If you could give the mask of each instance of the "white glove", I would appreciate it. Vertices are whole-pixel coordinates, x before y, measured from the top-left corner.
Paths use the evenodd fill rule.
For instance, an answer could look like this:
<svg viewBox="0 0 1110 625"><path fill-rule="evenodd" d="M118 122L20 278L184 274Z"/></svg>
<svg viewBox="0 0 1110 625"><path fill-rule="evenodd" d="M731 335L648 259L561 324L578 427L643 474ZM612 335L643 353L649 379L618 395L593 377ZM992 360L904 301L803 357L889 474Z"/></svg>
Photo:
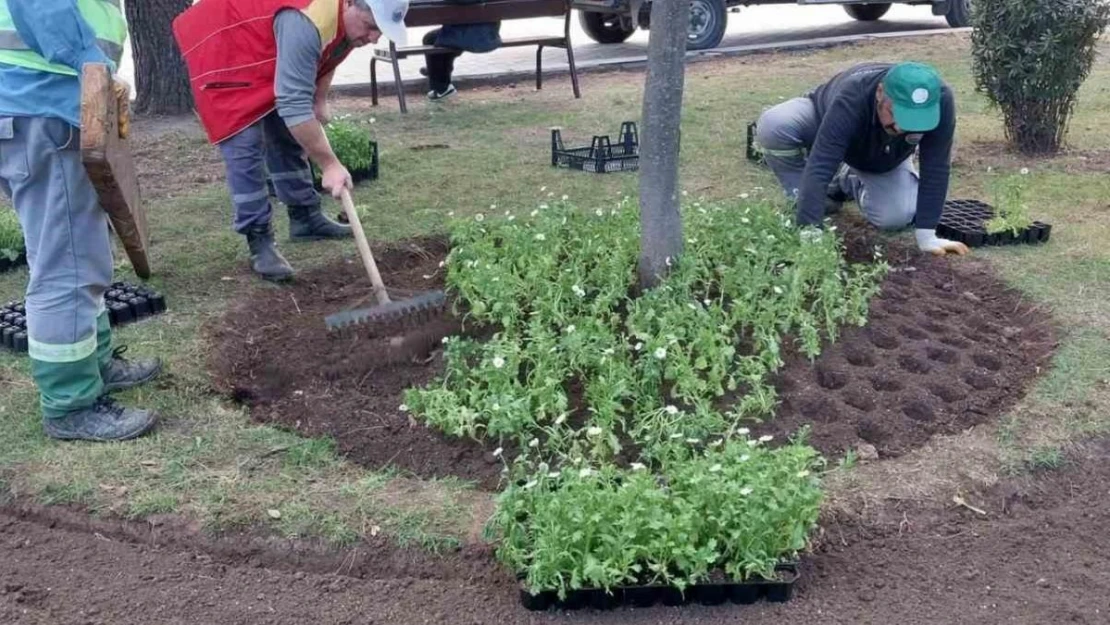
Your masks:
<svg viewBox="0 0 1110 625"><path fill-rule="evenodd" d="M918 246L921 251L931 253L938 256L944 256L950 252L963 256L969 253L968 247L964 243L938 238L934 229L916 229L915 234Z"/></svg>

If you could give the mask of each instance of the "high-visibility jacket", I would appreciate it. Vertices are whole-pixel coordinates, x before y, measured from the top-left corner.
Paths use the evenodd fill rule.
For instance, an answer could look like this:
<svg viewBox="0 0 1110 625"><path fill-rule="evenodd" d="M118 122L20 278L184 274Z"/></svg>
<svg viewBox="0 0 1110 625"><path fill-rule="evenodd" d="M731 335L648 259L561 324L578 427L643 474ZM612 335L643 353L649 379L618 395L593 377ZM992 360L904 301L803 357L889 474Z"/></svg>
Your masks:
<svg viewBox="0 0 1110 625"><path fill-rule="evenodd" d="M110 60L118 66L122 57L127 36L127 25L118 0L77 0L78 10L95 34L98 46ZM16 28L8 6L8 0L0 0L0 63L47 72L76 76L79 72L68 66L51 62L32 49L23 39Z"/></svg>
<svg viewBox="0 0 1110 625"><path fill-rule="evenodd" d="M302 11L318 29L323 49L317 78L330 73L349 53L351 48L346 40L342 17L345 0L200 0L173 21L173 32L188 69L197 112L211 142L218 143L236 134L264 117L276 108L275 81L277 53L274 20L278 12L286 8Z"/></svg>

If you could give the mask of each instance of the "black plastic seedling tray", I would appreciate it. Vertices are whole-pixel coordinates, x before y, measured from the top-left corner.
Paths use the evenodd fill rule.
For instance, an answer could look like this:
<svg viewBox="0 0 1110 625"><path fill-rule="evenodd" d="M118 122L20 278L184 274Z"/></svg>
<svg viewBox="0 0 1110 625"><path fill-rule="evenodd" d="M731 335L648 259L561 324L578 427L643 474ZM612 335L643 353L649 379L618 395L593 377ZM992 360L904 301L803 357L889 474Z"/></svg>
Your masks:
<svg viewBox="0 0 1110 625"><path fill-rule="evenodd" d="M21 253L14 261L4 256L0 256L0 274L26 265L26 257L25 253Z"/></svg>
<svg viewBox="0 0 1110 625"><path fill-rule="evenodd" d="M371 162L368 167L359 169L349 169L353 183L357 185L363 182L377 180L379 177L379 147L376 141L370 140ZM321 173L313 163L312 167L313 181L314 188L321 193L323 192Z"/></svg>
<svg viewBox="0 0 1110 625"><path fill-rule="evenodd" d="M589 147L566 148L564 144L560 128L553 128L551 136L551 165L557 167L563 167L596 173L606 173L639 170L639 150L638 131L635 122L622 122L617 144L613 143L608 135L595 135Z"/></svg>
<svg viewBox="0 0 1110 625"><path fill-rule="evenodd" d="M138 286L124 282L117 282L112 285L105 295L105 304L109 314L110 323L114 327L134 322L163 313L167 310L165 296L144 286ZM24 302L10 302L0 308L0 347L20 353L26 353L28 346L26 327L26 311Z"/></svg>
<svg viewBox="0 0 1110 625"><path fill-rule="evenodd" d="M1015 233L1008 231L993 234L987 232L985 223L994 217L995 211L991 206L981 201L964 199L956 199L946 202L942 216L936 230L938 237L961 242L969 247L973 247L1044 243L1049 241L1052 228L1050 224L1036 221L1028 228Z"/></svg>
<svg viewBox="0 0 1110 625"><path fill-rule="evenodd" d="M626 586L614 588L609 591L596 588L582 589L569 591L565 599L560 600L555 590L533 594L523 587L520 591L521 604L527 609L533 611L542 611L554 608L560 610L576 610L589 608L603 610L625 607L650 607L656 605L677 606L689 604L718 605L730 602L736 604L752 604L762 599L771 602L786 602L792 598L794 585L799 576L796 564L783 564L776 569L780 576L779 580L736 582L705 582L687 588L685 593L673 586L661 585Z"/></svg>

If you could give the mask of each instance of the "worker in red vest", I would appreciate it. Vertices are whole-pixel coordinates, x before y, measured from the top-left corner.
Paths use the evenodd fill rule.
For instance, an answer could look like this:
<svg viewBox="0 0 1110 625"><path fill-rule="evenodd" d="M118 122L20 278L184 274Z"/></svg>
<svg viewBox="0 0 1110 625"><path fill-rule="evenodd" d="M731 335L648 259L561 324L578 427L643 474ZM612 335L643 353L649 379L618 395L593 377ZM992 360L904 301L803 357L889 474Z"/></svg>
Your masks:
<svg viewBox="0 0 1110 625"><path fill-rule="evenodd" d="M336 157L321 126L328 119L326 100L335 69L354 48L374 43L383 35L403 46L408 0L200 0L174 20L173 31L189 72L196 110L211 142L218 145L225 162L235 212L234 229L247 237L252 270L267 280L291 279L294 270L275 247L266 172L280 201L288 207L292 241L351 237L350 228L326 217L320 210L320 198L313 186L309 158L322 170L322 186L336 197L353 183L349 173Z"/></svg>

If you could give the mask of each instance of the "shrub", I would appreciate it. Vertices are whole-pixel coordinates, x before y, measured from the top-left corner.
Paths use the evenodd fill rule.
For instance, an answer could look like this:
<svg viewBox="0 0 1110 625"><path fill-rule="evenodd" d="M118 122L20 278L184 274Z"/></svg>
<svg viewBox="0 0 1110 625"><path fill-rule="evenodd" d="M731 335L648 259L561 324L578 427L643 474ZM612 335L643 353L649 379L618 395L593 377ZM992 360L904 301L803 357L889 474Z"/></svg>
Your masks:
<svg viewBox="0 0 1110 625"><path fill-rule="evenodd" d="M1013 147L1026 154L1056 153L1062 145L1079 89L1091 70L1094 61L1098 36L1110 20L1110 7L1105 0L977 0L974 4L972 41L976 84L1003 113L1006 138Z"/></svg>
<svg viewBox="0 0 1110 625"><path fill-rule="evenodd" d="M5 258L10 261L14 261L26 250L20 224L14 211L8 208L0 207L0 258Z"/></svg>

